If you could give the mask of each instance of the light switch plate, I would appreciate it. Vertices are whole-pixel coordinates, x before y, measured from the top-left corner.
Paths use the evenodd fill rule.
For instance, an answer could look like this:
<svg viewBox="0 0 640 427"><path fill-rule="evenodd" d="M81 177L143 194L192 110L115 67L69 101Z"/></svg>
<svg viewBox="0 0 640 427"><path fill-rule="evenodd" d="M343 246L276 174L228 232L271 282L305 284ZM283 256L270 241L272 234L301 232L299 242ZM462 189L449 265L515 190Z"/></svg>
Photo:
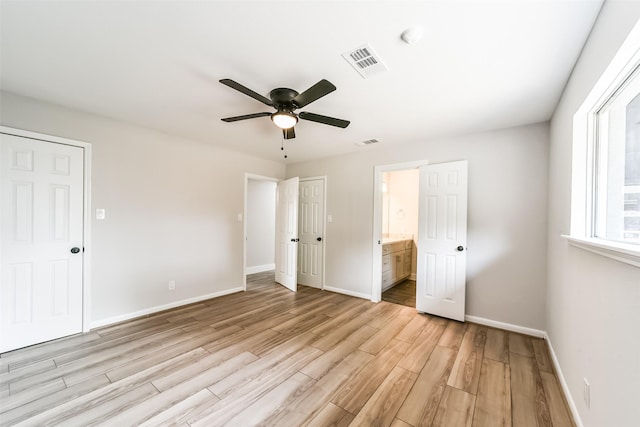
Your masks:
<svg viewBox="0 0 640 427"><path fill-rule="evenodd" d="M96 219L99 220L104 220L106 217L106 213L105 209L96 209Z"/></svg>
<svg viewBox="0 0 640 427"><path fill-rule="evenodd" d="M328 215L327 217L327 221L328 223L332 223L333 218L332 215Z"/></svg>

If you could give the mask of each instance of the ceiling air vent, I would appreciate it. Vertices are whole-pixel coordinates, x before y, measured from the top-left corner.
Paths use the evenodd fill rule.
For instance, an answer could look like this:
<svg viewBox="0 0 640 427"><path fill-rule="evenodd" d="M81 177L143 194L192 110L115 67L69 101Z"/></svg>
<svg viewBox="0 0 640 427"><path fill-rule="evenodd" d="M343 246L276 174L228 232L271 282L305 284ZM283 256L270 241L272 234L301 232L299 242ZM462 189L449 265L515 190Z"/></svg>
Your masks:
<svg viewBox="0 0 640 427"><path fill-rule="evenodd" d="M386 66L370 45L366 44L359 47L354 50L341 54L364 79L388 70Z"/></svg>
<svg viewBox="0 0 640 427"><path fill-rule="evenodd" d="M376 139L370 139L368 140L367 140L355 143L355 145L360 146L364 146L379 143L380 141Z"/></svg>

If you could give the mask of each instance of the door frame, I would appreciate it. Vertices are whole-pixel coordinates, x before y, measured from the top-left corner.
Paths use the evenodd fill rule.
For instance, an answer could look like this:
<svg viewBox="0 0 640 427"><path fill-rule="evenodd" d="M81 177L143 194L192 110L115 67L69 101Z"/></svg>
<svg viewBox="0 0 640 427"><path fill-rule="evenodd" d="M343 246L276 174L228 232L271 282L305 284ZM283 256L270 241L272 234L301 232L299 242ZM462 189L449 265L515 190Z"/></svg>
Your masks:
<svg viewBox="0 0 640 427"><path fill-rule="evenodd" d="M376 303L381 301L382 291L381 285L382 279L382 218L383 214L382 197L382 177L383 173L388 172L417 169L430 163L426 160L414 161L374 166L373 222L372 245L372 282L371 301Z"/></svg>
<svg viewBox="0 0 640 427"><path fill-rule="evenodd" d="M82 299L82 332L90 332L91 317L90 313L91 305L91 223L92 218L91 211L91 170L92 148L91 143L34 132L5 126L0 126L0 133L20 137L51 143L55 143L82 148L83 152L84 173L83 180L83 248L84 248L82 260L83 269L82 286L82 290L83 294Z"/></svg>
<svg viewBox="0 0 640 427"><path fill-rule="evenodd" d="M247 269L246 265L247 253L247 236L248 192L248 184L249 180L264 181L278 183L284 179L249 173L245 173L244 180L243 216L242 218L243 226L243 271L242 286L244 291L246 291L246 285Z"/></svg>
<svg viewBox="0 0 640 427"><path fill-rule="evenodd" d="M323 239L324 243L322 246L322 264L321 268L322 274L321 286L320 289L324 291L325 285L326 261L327 223L326 218L327 220L327 176L317 176L313 177L298 178L300 182L319 180L323 180L323 204L322 215L323 235ZM300 215L300 212L297 213Z"/></svg>

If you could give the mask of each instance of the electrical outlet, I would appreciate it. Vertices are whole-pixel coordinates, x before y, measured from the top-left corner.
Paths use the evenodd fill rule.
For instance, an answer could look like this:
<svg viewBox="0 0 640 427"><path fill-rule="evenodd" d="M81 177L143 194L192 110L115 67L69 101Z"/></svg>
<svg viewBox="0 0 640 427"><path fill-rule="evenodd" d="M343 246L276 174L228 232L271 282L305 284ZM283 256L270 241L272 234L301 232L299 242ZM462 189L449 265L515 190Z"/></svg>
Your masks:
<svg viewBox="0 0 640 427"><path fill-rule="evenodd" d="M587 379L583 378L584 383L583 386L583 397L585 404L587 408L590 408L590 385Z"/></svg>
<svg viewBox="0 0 640 427"><path fill-rule="evenodd" d="M175 290L175 284L176 286L175 280L172 280L168 282L168 290L171 291Z"/></svg>

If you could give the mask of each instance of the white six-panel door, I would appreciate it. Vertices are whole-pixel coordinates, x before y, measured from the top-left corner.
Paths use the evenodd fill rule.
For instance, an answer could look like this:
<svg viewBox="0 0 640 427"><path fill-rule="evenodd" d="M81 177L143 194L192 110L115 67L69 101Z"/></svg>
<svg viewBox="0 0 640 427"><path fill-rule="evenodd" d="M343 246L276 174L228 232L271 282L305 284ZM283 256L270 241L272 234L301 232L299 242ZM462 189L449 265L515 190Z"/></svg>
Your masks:
<svg viewBox="0 0 640 427"><path fill-rule="evenodd" d="M464 322L466 279L466 249L467 237L466 232L467 210L467 161L451 162L420 167L418 252L416 309L420 311Z"/></svg>
<svg viewBox="0 0 640 427"><path fill-rule="evenodd" d="M275 280L286 287L293 291L297 291L297 263L298 221L298 201L299 179L296 177L278 183L276 193L276 263Z"/></svg>
<svg viewBox="0 0 640 427"><path fill-rule="evenodd" d="M299 227L298 282L300 284L318 288L322 288L324 229L324 180L319 179L300 182L299 209Z"/></svg>
<svg viewBox="0 0 640 427"><path fill-rule="evenodd" d="M9 135L0 134L0 202L1 206L0 269L0 352L6 351L80 332L82 328L83 287L82 280L83 258L83 148ZM70 251L73 247L79 248L75 254Z"/></svg>

